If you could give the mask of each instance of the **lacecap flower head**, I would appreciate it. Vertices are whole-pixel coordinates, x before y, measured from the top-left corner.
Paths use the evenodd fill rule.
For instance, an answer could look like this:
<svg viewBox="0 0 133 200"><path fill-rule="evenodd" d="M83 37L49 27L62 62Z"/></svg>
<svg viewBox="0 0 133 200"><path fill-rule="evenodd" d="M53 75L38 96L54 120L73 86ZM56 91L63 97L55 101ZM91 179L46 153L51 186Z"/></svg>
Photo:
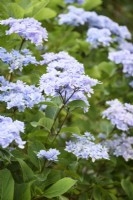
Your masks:
<svg viewBox="0 0 133 200"><path fill-rule="evenodd" d="M7 109L13 108L15 107L16 109L17 107L20 112L24 111L25 108L31 108L36 104L40 103L40 102L44 101L44 97L43 97L41 92L40 92L39 88L38 88L33 85L28 85L25 83L19 80L15 83L7 81L3 76L0 76L0 101L2 102L6 102L7 104Z"/></svg>
<svg viewBox="0 0 133 200"><path fill-rule="evenodd" d="M40 45L42 45L43 41L47 41L48 35L47 30L40 25L42 24L33 18L28 18L20 19L8 18L10 19L2 20L1 19L0 24L3 25L7 25L11 28L10 29L6 31L6 35L11 35L12 33L16 33L20 36L26 40L29 40L37 46Z"/></svg>
<svg viewBox="0 0 133 200"><path fill-rule="evenodd" d="M16 120L17 121L14 121L9 117L0 116L0 146L4 147L2 148L7 148L12 142L16 142L14 143L20 148L24 148L24 144L27 142L23 141L22 140L20 136L20 132L24 133L24 123L20 121Z"/></svg>
<svg viewBox="0 0 133 200"><path fill-rule="evenodd" d="M71 141L66 142L66 146L65 150L73 154L78 158L87 159L91 158L94 163L95 160L102 159L109 159L108 150L108 149L100 144L97 144L94 142L95 140L94 136L87 132L85 134L81 136L74 134L73 135L74 140L69 140Z"/></svg>
<svg viewBox="0 0 133 200"><path fill-rule="evenodd" d="M58 161L58 155L60 155L60 153L57 149L53 149L51 147L48 151L44 150L40 150L37 155L38 158L41 158L46 159L50 161Z"/></svg>
<svg viewBox="0 0 133 200"><path fill-rule="evenodd" d="M117 99L114 100L108 101L107 100L106 104L109 105L109 109L108 107L102 114L103 118L106 118L111 121L111 123L115 126L120 130L124 131L128 131L130 129L128 128L133 128L133 105L132 105L128 103L123 104Z"/></svg>
<svg viewBox="0 0 133 200"><path fill-rule="evenodd" d="M93 92L93 91L92 87L99 83L98 80L89 77L89 76L85 75L84 68L83 64L80 63L75 59L65 52L60 52L56 54L52 53L47 53L42 56L45 59L40 63L42 64L46 64L47 66L47 73L41 76L40 81L40 90L45 92L44 93L48 96L60 96L65 104L70 102L74 100L82 100L87 104L85 105L89 105L87 98L90 97Z"/></svg>

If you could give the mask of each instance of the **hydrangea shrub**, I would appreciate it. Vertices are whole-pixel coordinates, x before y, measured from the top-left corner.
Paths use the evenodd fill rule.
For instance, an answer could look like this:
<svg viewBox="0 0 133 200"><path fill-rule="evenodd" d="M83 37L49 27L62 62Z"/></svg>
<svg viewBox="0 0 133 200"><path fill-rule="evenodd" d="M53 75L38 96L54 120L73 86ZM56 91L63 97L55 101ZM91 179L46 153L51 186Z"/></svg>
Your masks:
<svg viewBox="0 0 133 200"><path fill-rule="evenodd" d="M92 199L96 200L119 199L133 199L132 188L133 188L132 177L133 143L133 98L132 87L133 65L132 61L133 47L131 33L125 25L120 25L108 17L87 9L88 0L80 1L58 0L52 3L46 0L40 1L25 0L15 2L8 0L7 7L5 10L5 2L1 3L3 11L0 22L1 29L0 42L0 109L1 113L0 118L0 177L1 181L0 188L1 193L0 196L2 200L25 200L39 200L43 199L68 200L85 200Z"/></svg>

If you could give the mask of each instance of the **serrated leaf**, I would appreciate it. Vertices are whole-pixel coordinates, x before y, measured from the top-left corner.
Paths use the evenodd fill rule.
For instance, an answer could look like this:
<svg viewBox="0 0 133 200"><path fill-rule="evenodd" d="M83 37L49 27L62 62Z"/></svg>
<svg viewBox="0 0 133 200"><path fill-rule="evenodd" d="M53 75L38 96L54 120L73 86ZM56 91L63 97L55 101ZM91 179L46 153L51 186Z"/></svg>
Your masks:
<svg viewBox="0 0 133 200"><path fill-rule="evenodd" d="M9 170L5 169L1 170L0 171L0 200L13 200L14 192L14 181L11 174Z"/></svg>
<svg viewBox="0 0 133 200"><path fill-rule="evenodd" d="M69 190L77 181L70 178L64 178L58 181L45 191L44 192L44 196L48 198L58 197L59 196L63 194Z"/></svg>

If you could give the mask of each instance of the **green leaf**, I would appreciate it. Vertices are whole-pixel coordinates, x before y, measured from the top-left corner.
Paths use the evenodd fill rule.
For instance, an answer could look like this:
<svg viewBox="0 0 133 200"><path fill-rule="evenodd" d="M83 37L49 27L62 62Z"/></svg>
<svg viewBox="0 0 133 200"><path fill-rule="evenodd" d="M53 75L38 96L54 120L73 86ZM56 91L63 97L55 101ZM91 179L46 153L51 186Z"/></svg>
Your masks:
<svg viewBox="0 0 133 200"><path fill-rule="evenodd" d="M67 132L80 134L80 131L78 127L63 127L60 132L62 133Z"/></svg>
<svg viewBox="0 0 133 200"><path fill-rule="evenodd" d="M63 194L69 190L77 181L70 178L66 178L68 177L64 178L58 181L45 191L44 194L45 197L50 198L57 197Z"/></svg>
<svg viewBox="0 0 133 200"><path fill-rule="evenodd" d="M89 10L93 9L98 6L101 5L102 1L103 0L93 0L95 1L90 0L86 0L84 4L83 3L83 7L87 10Z"/></svg>
<svg viewBox="0 0 133 200"><path fill-rule="evenodd" d="M63 196L61 196L60 195L59 200L69 200L69 199Z"/></svg>
<svg viewBox="0 0 133 200"><path fill-rule="evenodd" d="M115 64L112 62L103 62L99 64L98 67L101 71L105 72L109 77L113 76L115 74L116 70L117 69Z"/></svg>
<svg viewBox="0 0 133 200"><path fill-rule="evenodd" d="M37 156L35 152L39 152L40 150L44 149L44 145L40 142L39 141L35 141L31 143L29 143L28 148L28 154L31 162L38 168L39 168L39 158L38 160Z"/></svg>
<svg viewBox="0 0 133 200"><path fill-rule="evenodd" d="M34 174L31 168L27 165L25 161L22 160L17 158L17 160L19 163L22 171L23 177L24 182L28 182L32 180L33 180L34 176Z"/></svg>
<svg viewBox="0 0 133 200"><path fill-rule="evenodd" d="M131 183L131 181L127 179L122 179L121 184L123 189L128 196L130 200L132 200L133 198L133 183Z"/></svg>
<svg viewBox="0 0 133 200"><path fill-rule="evenodd" d="M34 127L42 126L43 127L48 131L50 131L51 128L53 124L53 120L49 118L45 117L41 118L38 122L31 122L31 125Z"/></svg>
<svg viewBox="0 0 133 200"><path fill-rule="evenodd" d="M54 119L57 113L57 111L60 109L58 107L48 106L47 107L45 111L46 117L51 118L49 119Z"/></svg>
<svg viewBox="0 0 133 200"><path fill-rule="evenodd" d="M48 4L49 0L41 0L41 2L37 1L34 1L32 0L32 4L34 8L32 13L32 17L36 16L34 15L38 15L38 14L42 8L43 8Z"/></svg>
<svg viewBox="0 0 133 200"><path fill-rule="evenodd" d="M100 187L96 186L95 186L93 190L93 196L94 200L103 200L102 197L102 192Z"/></svg>
<svg viewBox="0 0 133 200"><path fill-rule="evenodd" d="M20 184L15 184L15 191L14 200L19 200L17 199L22 200L31 200L31 193L30 188L31 184L29 183L24 183Z"/></svg>
<svg viewBox="0 0 133 200"><path fill-rule="evenodd" d="M51 128L53 124L53 120L49 118L45 117L44 117L40 119L38 123L38 126L42 126L43 127L47 130L50 131Z"/></svg>
<svg viewBox="0 0 133 200"><path fill-rule="evenodd" d="M84 101L80 100L75 100L71 102L68 104L68 107L72 109L72 110L79 107L82 108L87 108L88 106Z"/></svg>
<svg viewBox="0 0 133 200"><path fill-rule="evenodd" d="M14 192L14 181L11 174L9 170L5 169L1 170L0 171L0 200L13 200Z"/></svg>
<svg viewBox="0 0 133 200"><path fill-rule="evenodd" d="M55 102L49 101L48 102L46 101L39 104L44 105L45 105L53 107L57 107L58 108L57 104L53 103Z"/></svg>
<svg viewBox="0 0 133 200"><path fill-rule="evenodd" d="M11 3L7 4L7 6L10 17L19 18L23 18L24 14L24 9L21 7L16 3Z"/></svg>
<svg viewBox="0 0 133 200"><path fill-rule="evenodd" d="M55 17L57 13L53 10L49 8L43 8L38 11L40 12L36 12L38 13L33 16L36 20L42 20L51 18Z"/></svg>

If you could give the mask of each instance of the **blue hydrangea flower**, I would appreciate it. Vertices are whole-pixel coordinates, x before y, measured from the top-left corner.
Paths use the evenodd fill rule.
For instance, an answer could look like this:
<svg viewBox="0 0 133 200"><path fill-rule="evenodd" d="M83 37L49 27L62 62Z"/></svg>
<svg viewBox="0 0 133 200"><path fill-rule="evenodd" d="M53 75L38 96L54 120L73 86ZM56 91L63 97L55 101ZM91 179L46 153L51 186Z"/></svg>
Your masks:
<svg viewBox="0 0 133 200"><path fill-rule="evenodd" d="M40 102L44 101L44 98L41 93L39 89L33 85L30 86L26 84L19 80L15 83L10 82L4 79L5 78L1 76L0 79L0 101L2 102L6 102L7 104L7 109L14 108L12 107L17 107L20 112L24 111L25 108L31 108L36 104L40 103Z"/></svg>
<svg viewBox="0 0 133 200"><path fill-rule="evenodd" d="M99 83L96 79L93 79L89 77L90 76L85 75L83 65L76 60L67 53L63 52L56 53L58 54L48 53L43 55L44 61L41 61L41 64L46 64L48 65L47 69L47 73L43 75L40 79L40 90L45 92L44 93L48 96L59 96L63 99L63 103L67 103L74 100L81 100L85 101L86 104L89 105L87 98L90 97L93 92L93 91L92 87Z"/></svg>
<svg viewBox="0 0 133 200"><path fill-rule="evenodd" d="M109 59L110 60L116 63L117 64L122 64L123 66L123 73L125 73L129 75L129 76L133 76L133 53L129 53L131 52L127 50L119 50L121 51L111 52L110 52L108 57Z"/></svg>
<svg viewBox="0 0 133 200"><path fill-rule="evenodd" d="M106 118L111 121L111 123L117 127L119 129L123 131L128 131L130 127L131 129L133 126L133 105L127 103L123 104L117 99L109 101L106 102L110 107L105 110L102 114L103 118Z"/></svg>
<svg viewBox="0 0 133 200"><path fill-rule="evenodd" d="M0 146L2 146L2 148L6 148L13 142L15 142L19 148L24 148L24 144L27 142L23 141L22 140L20 136L20 132L24 133L24 123L20 121L17 121L19 120L14 121L9 117L0 116Z"/></svg>
<svg viewBox="0 0 133 200"><path fill-rule="evenodd" d="M58 161L58 155L60 155L60 152L56 149L52 149L51 147L48 151L44 150L40 150L38 154L37 155L38 158L42 158L46 159L50 161Z"/></svg>
<svg viewBox="0 0 133 200"><path fill-rule="evenodd" d="M118 49L121 50L127 50L131 52L129 53L133 53L133 44L124 40L120 40L119 43Z"/></svg>
<svg viewBox="0 0 133 200"><path fill-rule="evenodd" d="M104 29L90 28L87 33L87 37L86 41L90 43L93 48L97 48L99 46L105 46L103 47L108 46L110 46L110 43L114 42L113 41L113 40L111 36L111 32L107 29L103 28Z"/></svg>
<svg viewBox="0 0 133 200"><path fill-rule="evenodd" d="M131 137L128 137L125 133L121 133L123 134L119 136L120 135L115 134L112 139L108 140L106 140L102 143L106 146L107 146L107 147L112 154L117 157L122 156L127 162L129 159L133 159L133 139L132 135Z"/></svg>
<svg viewBox="0 0 133 200"><path fill-rule="evenodd" d="M120 26L115 22L112 21L112 20L105 16L99 15L97 13L93 12L86 11L82 8L77 8L73 6L69 6L68 9L68 13L59 15L59 23L60 25L65 24L76 26L84 25L84 24L88 25L89 29L87 33L87 40L92 46L93 47L98 47L99 45L100 44L104 46L108 46L111 44L109 43L115 42L119 44L121 39L121 41L125 41L127 39L131 39L131 34L127 28L126 26ZM94 36L93 34L94 32ZM98 37L99 35L99 39Z"/></svg>
<svg viewBox="0 0 133 200"><path fill-rule="evenodd" d="M84 9L80 8L77 8L73 6L68 6L68 8L69 12L65 14L60 14L59 17L59 23L60 25L65 24L76 26L83 25L85 24L85 21L83 17L82 16L84 13Z"/></svg>
<svg viewBox="0 0 133 200"><path fill-rule="evenodd" d="M74 134L73 135L74 140L66 142L66 146L65 150L72 153L78 158L88 159L91 158L94 163L95 160L102 159L109 159L108 150L108 149L100 144L97 144L94 142L95 138L90 133L86 132L85 134L81 136Z"/></svg>
<svg viewBox="0 0 133 200"><path fill-rule="evenodd" d="M9 54L4 48L0 47L0 59L5 63L9 65L9 69L11 73L12 72L17 69L19 69L21 72L23 68L23 66L27 66L28 64L32 64L37 65L38 63L35 58L36 57L33 57L31 52L27 49L20 50L22 51L20 52L16 50L12 50Z"/></svg>
<svg viewBox="0 0 133 200"><path fill-rule="evenodd" d="M41 23L36 20L33 18L28 18L20 19L8 18L10 19L2 20L1 19L0 24L4 25L8 25L10 28L7 32L6 30L6 35L11 35L12 33L16 33L20 36L26 40L29 40L37 46L40 45L42 45L43 41L47 41L48 35L47 30L45 28L41 27Z"/></svg>

